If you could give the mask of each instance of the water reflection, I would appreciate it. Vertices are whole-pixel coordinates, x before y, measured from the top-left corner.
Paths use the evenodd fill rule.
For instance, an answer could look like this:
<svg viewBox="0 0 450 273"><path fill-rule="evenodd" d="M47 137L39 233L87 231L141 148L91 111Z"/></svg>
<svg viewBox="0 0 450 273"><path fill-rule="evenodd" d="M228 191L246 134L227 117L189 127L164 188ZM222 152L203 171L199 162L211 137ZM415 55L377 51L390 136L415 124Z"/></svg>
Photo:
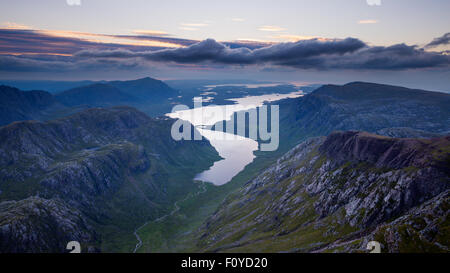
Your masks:
<svg viewBox="0 0 450 273"><path fill-rule="evenodd" d="M216 185L222 185L230 181L236 175L243 170L245 166L252 162L255 157L253 152L258 149L258 143L252 139L217 131L212 131L204 128L204 126L212 125L223 120L229 120L235 112L252 109L261 106L266 102L276 101L287 98L293 98L302 96L303 92L299 91L287 94L277 94L279 93L257 96L250 96L241 98L231 99L235 104L218 106L214 105L169 113L166 115L172 118L177 118L188 121L195 126L203 137L207 138L223 159L214 163L210 169L197 175L196 179L201 181L210 182Z"/></svg>

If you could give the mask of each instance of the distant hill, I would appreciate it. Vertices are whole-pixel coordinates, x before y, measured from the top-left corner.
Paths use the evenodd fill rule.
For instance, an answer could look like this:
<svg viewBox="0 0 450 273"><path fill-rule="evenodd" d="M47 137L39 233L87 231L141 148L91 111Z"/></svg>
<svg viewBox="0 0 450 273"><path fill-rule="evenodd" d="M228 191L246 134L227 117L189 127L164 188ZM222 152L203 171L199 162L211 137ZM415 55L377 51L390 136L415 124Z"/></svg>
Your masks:
<svg viewBox="0 0 450 273"><path fill-rule="evenodd" d="M53 94L54 93L60 92L80 86L84 86L95 83L94 81L84 80L86 81L62 81L40 80L0 80L0 85L13 86L24 91L35 90L45 90Z"/></svg>
<svg viewBox="0 0 450 273"><path fill-rule="evenodd" d="M139 79L126 81L87 81L89 80L81 81L55 81L9 80L0 80L1 85L13 86L25 91L34 90L45 90L53 94L80 87L84 87L96 84L109 84L124 91L130 95L140 98L150 99L158 97L161 98L166 98L176 96L177 92L162 81L148 77Z"/></svg>
<svg viewBox="0 0 450 273"><path fill-rule="evenodd" d="M171 111L172 105L169 99L177 96L178 92L161 81L147 77L147 78L129 81L121 81L101 82L93 83L86 81L87 85L75 87L64 91L52 94L45 91L23 91L16 88L3 85L0 86L0 126L8 124L15 121L28 120L46 120L66 116L85 109L95 107L101 107L122 106L124 105L136 107L150 116L159 116ZM81 84L86 82L77 82L75 83Z"/></svg>
<svg viewBox="0 0 450 273"><path fill-rule="evenodd" d="M156 103L161 100L177 96L178 92L170 87L162 81L158 80L148 77L140 79L127 81L111 81L107 83L119 89L123 92L136 98L152 103Z"/></svg>
<svg viewBox="0 0 450 273"><path fill-rule="evenodd" d="M147 77L140 79L128 81L111 81L86 85L61 92L56 95L57 99L66 105L72 106L85 104L92 106L128 105L149 104L156 104L165 102L168 98L177 96L178 92L161 81Z"/></svg>
<svg viewBox="0 0 450 273"><path fill-rule="evenodd" d="M123 92L117 88L113 86L108 84L97 83L81 87L74 88L60 93L55 94L55 97L58 101L67 106L88 105L94 107L107 106L122 105L126 105L131 103L136 102L136 98L130 95Z"/></svg>
<svg viewBox="0 0 450 273"><path fill-rule="evenodd" d="M326 135L335 130L362 130L370 132L385 132L394 137L397 131L400 135L407 136L407 130L389 130L389 128L410 128L411 134L415 129L414 137L420 131L443 135L450 132L450 94L405 88L395 86L358 82L341 85L325 85L299 99L287 100L280 103L280 124L282 139L293 141L300 141L306 137Z"/></svg>
<svg viewBox="0 0 450 273"><path fill-rule="evenodd" d="M0 88L0 126L3 125L8 124L14 121L37 119L41 119L44 115L44 111L58 108L62 108L62 106L58 104L57 100L49 93L45 91L22 91L16 88L2 85Z"/></svg>
<svg viewBox="0 0 450 273"><path fill-rule="evenodd" d="M430 103L441 104L445 104L449 102L450 94L439 92L421 90L417 89L413 89L397 86L388 85L364 82L353 82L343 85L324 85L315 91L315 95L320 95L329 96L341 100L355 101L368 100L404 99L411 100L421 100ZM447 99L442 100L443 98Z"/></svg>

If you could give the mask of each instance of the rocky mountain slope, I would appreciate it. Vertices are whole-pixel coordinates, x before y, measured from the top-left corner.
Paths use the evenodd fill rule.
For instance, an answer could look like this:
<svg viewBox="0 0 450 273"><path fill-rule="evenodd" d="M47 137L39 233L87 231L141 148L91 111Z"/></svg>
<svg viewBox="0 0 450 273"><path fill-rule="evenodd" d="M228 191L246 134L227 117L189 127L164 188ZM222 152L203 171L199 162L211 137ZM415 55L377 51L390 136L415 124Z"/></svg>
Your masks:
<svg viewBox="0 0 450 273"><path fill-rule="evenodd" d="M131 107L116 107L108 109L92 108L65 118L44 122L30 121L16 122L0 128L0 207L0 219L8 219L24 206L29 207L38 206L35 199L28 199L35 196L40 204L50 204L60 210L79 211L84 221L94 228L85 230L89 236L79 236L87 247L119 251L130 251L131 245L122 245L123 236L132 236L133 229L140 224L169 210L174 201L198 187L191 180L197 172L207 169L219 157L208 141L175 141L171 138L170 131L173 120L167 119L153 119ZM32 244L34 250L40 242L60 232L57 228L65 225L63 216L49 215L47 207L42 212L36 211L37 216L24 215L24 220L11 222L0 220L0 237L9 236L20 241L8 240L8 245L2 245L0 252L20 250ZM47 252L62 252L61 244L52 244L45 247ZM32 238L22 239L20 235L24 229L33 229L28 233L36 235ZM53 220L54 228L46 230L47 218ZM11 235L11 224L16 225L14 229L18 234ZM66 229L67 234L57 238L67 238L70 234L70 229ZM97 236L88 231L95 229ZM49 231L43 234L38 230ZM93 243L92 238L98 238Z"/></svg>
<svg viewBox="0 0 450 273"><path fill-rule="evenodd" d="M382 243L382 252L447 252L450 246L448 235L448 213L450 182L450 136L432 139L406 139L392 138L354 131L332 133L328 136L308 139L287 153L274 164L235 193L229 196L198 232L197 251L239 252L342 252L365 251L368 240L376 240Z"/></svg>
<svg viewBox="0 0 450 273"><path fill-rule="evenodd" d="M96 233L78 210L68 206L63 201L55 199L44 199L37 197L30 197L26 199L18 201L6 201L0 203L0 248L1 252L33 253L50 252L61 252L66 248L67 242L72 241L82 242L85 244L94 244L96 240ZM87 249L88 252L98 251L92 246Z"/></svg>

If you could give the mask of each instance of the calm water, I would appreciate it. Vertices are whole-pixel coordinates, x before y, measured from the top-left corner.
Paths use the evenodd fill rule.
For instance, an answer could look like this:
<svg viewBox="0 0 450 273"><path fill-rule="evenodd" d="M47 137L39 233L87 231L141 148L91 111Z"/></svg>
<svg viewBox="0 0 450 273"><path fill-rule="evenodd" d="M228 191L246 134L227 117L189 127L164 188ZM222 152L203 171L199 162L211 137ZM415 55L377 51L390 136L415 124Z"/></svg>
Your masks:
<svg viewBox="0 0 450 273"><path fill-rule="evenodd" d="M252 88L267 87L275 87L280 85L280 83L268 83L260 84L262 83L248 84L233 84L229 83L231 84L226 84L210 85L206 85L205 87L206 89L204 90L211 90L217 87L224 87L228 86Z"/></svg>
<svg viewBox="0 0 450 273"><path fill-rule="evenodd" d="M203 137L207 138L223 159L218 161L208 170L197 175L195 179L198 180L212 183L216 185L222 185L230 181L236 175L243 170L245 166L252 162L255 157L253 152L258 149L258 143L254 140L240 136L227 134L227 133L202 129L202 126L212 125L219 121L225 120L229 120L235 112L239 111L252 109L261 106L265 102L275 101L287 98L293 98L302 96L302 91L285 94L273 94L257 96L250 96L241 98L229 99L236 104L215 106L214 105L171 113L166 114L172 118L177 118L188 121L195 126ZM226 106L227 112L223 113Z"/></svg>

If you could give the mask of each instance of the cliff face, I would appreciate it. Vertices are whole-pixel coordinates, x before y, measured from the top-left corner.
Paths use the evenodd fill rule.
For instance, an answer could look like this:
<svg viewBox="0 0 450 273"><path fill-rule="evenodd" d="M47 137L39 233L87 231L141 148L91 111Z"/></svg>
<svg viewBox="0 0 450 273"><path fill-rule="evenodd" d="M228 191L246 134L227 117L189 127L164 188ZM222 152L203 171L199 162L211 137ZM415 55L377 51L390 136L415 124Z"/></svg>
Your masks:
<svg viewBox="0 0 450 273"><path fill-rule="evenodd" d="M46 122L29 121L17 122L0 128L0 203L3 207L3 215L19 215L23 207L30 207L30 214L24 213L22 220L9 223L6 216L4 221L0 221L0 237L12 237L0 246L0 252L17 251L31 251L64 252L66 241L73 230L65 227L64 217L68 211L80 212L75 223L88 223L93 228L79 229L85 231L85 235L79 237L81 244L88 244L93 237L97 238L92 246L108 251L110 247L102 244L112 242L123 236L130 236L127 246L114 246L115 251L131 251L134 244L133 237L134 228L146 221L163 213L179 197L198 187L191 181L196 173L206 169L220 157L207 141L176 141L171 138L170 131L173 120L167 119L152 119L131 107L117 107L108 109L90 109L65 118ZM53 206L64 215L51 214ZM43 244L51 236L58 238ZM39 206L39 211L34 211L35 206ZM50 221L52 226L45 228Z"/></svg>
<svg viewBox="0 0 450 273"><path fill-rule="evenodd" d="M429 140L413 139L401 139L385 137L362 132L349 131L343 132L333 133L329 135L321 146L320 151L338 162L353 161L364 161L380 168L393 168L397 169L409 166L418 167L424 167L432 162L435 164L432 152L441 146L445 146L449 139L447 138Z"/></svg>
<svg viewBox="0 0 450 273"><path fill-rule="evenodd" d="M382 251L446 251L450 245L445 236L448 225L448 212L447 208L450 185L449 165L450 137L435 139L396 139L352 131L333 133L327 137L310 139L295 147L259 176L249 182L237 193L229 197L198 233L198 248L202 251L298 251L302 252L317 251L364 251L369 239L376 237L378 241L384 242ZM410 229L413 238L407 238L404 233ZM414 220L421 218L420 225L413 225ZM429 219L434 221L423 220L424 215ZM420 235L427 232L427 236Z"/></svg>

